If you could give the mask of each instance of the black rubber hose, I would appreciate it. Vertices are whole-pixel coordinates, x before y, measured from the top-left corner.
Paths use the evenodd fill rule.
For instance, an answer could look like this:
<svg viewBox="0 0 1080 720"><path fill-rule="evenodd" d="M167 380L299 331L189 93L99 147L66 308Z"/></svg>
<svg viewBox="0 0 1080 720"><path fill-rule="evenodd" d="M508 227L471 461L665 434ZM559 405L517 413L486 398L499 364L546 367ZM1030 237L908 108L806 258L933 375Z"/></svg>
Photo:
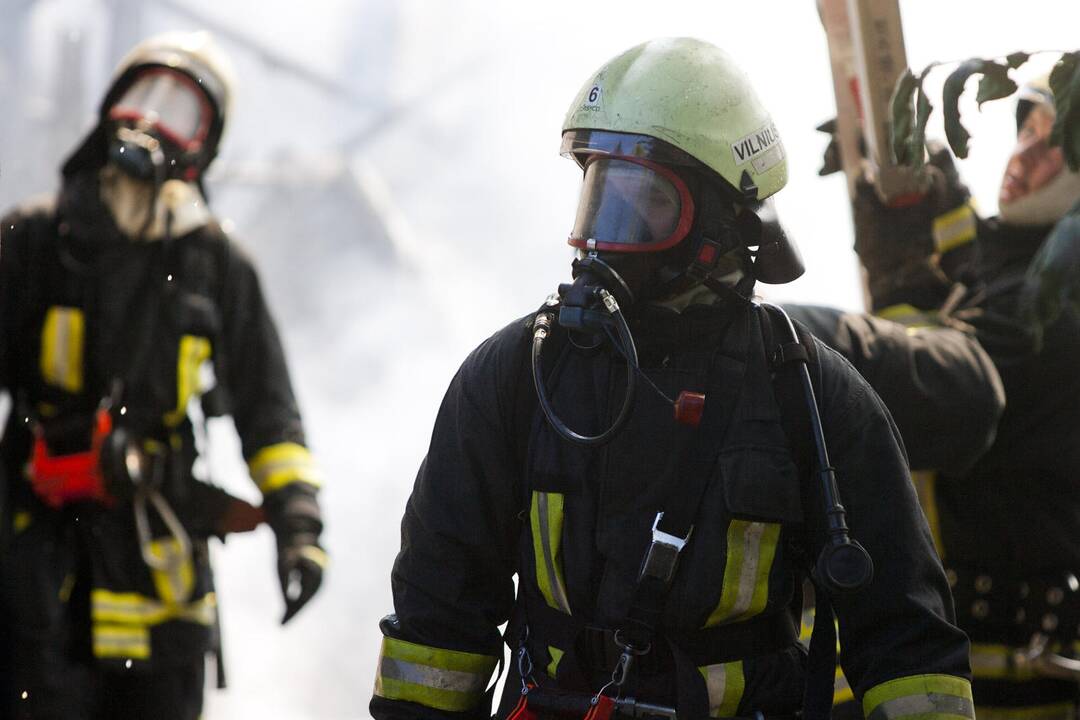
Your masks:
<svg viewBox="0 0 1080 720"><path fill-rule="evenodd" d="M599 446L611 441L628 420L634 397L636 386L636 377L635 370L638 365L638 357L633 337L625 318L620 310L616 309L611 314L616 326L627 362L627 387L622 406L617 417L608 429L597 435L584 435L573 430L558 417L550 403L544 384L541 360L543 343L549 333L551 324L551 315L542 312L534 322L534 334L532 350L532 366L533 378L540 406L551 426L563 437L575 443L591 446Z"/></svg>

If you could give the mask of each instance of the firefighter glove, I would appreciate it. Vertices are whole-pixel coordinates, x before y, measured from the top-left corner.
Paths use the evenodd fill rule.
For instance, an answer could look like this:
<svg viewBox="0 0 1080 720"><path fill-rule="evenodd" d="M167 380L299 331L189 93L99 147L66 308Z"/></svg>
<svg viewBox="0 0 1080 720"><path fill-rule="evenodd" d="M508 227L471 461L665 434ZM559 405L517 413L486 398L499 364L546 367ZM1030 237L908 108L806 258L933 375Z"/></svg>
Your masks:
<svg viewBox="0 0 1080 720"><path fill-rule="evenodd" d="M904 198L893 207L881 201L872 185L865 179L858 180L854 200L855 250L867 272L870 294L875 310L901 303L911 304L921 309L935 309L945 300L951 283L939 264L937 235L941 225L938 219L944 219L959 208L966 207L969 196L968 188L960 181L948 149L932 148L928 164L924 167L927 192L920 197Z"/></svg>
<svg viewBox="0 0 1080 720"><path fill-rule="evenodd" d="M283 488L267 496L265 503L267 518L276 535L278 554L278 573L286 609L281 624L287 623L317 592L322 582L323 574L328 562L328 556L318 542L322 527L321 515L314 489L299 485Z"/></svg>

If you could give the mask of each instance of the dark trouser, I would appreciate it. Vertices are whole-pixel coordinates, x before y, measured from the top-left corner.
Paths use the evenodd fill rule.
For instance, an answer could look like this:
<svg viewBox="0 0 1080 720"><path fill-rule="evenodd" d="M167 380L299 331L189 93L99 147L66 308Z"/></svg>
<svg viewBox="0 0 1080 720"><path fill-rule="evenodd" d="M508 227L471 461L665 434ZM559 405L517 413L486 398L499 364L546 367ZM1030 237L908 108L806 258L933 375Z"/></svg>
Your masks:
<svg viewBox="0 0 1080 720"><path fill-rule="evenodd" d="M14 665L11 682L2 687L8 694L0 702L0 719L43 720L196 720L201 714L203 702L204 657L164 666L126 671L100 665L92 654L90 600L91 575L89 561L77 542L78 534L56 518L43 514L17 536L0 564L0 580L10 623L10 655L0 663Z"/></svg>

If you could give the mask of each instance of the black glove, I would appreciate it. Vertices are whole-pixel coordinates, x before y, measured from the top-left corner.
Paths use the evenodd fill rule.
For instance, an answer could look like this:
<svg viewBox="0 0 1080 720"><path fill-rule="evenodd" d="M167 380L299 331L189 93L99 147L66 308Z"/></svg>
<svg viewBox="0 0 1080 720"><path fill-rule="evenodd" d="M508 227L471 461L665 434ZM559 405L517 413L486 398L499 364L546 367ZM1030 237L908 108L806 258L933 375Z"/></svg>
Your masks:
<svg viewBox="0 0 1080 720"><path fill-rule="evenodd" d="M281 624L287 623L315 595L321 584L328 557L318 542L322 527L321 515L314 489L307 485L295 484L269 494L264 503L267 519L275 533L278 549L278 573L285 604L285 611Z"/></svg>
<svg viewBox="0 0 1080 720"><path fill-rule="evenodd" d="M1055 226L1029 265L1021 294L1020 309L1022 319L1031 326L1040 347L1045 328L1054 322L1063 310L1070 308L1075 310L1080 309L1080 202Z"/></svg>
<svg viewBox="0 0 1080 720"><path fill-rule="evenodd" d="M907 303L922 309L936 309L946 298L950 285L949 279L939 266L934 234L934 220L967 203L970 195L967 188L960 180L947 149L941 148L931 151L929 163L924 167L927 189L923 198L903 207L891 207L882 203L872 185L864 179L858 181L854 200L855 250L867 271L870 294L875 310L901 303Z"/></svg>

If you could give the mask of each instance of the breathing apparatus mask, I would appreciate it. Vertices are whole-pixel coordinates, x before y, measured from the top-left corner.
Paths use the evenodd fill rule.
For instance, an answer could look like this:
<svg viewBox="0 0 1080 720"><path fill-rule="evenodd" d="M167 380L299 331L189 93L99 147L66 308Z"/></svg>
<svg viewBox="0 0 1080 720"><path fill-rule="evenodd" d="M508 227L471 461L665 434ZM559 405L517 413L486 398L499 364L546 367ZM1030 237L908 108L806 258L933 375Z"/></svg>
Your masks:
<svg viewBox="0 0 1080 720"><path fill-rule="evenodd" d="M151 66L139 69L129 81L110 105L106 116L110 131L108 155L110 161L133 178L160 184L166 179L196 180L205 164L203 156L213 123L214 111L210 97L192 77L183 72L169 68Z"/></svg>
<svg viewBox="0 0 1080 720"><path fill-rule="evenodd" d="M716 294L748 299L755 281L786 283L802 274L802 260L765 204L753 202L683 150L649 136L614 132L569 130L563 136L562 154L573 158L583 169L583 182L577 214L567 242L578 251L572 266L573 283L562 284L548 306L558 308L557 321L580 344L594 346L606 337L627 360L627 389L621 410L610 429L590 437L571 430L555 414L548 401L540 365L540 350L556 319L552 312L542 312L537 319L533 352L533 373L541 406L554 428L567 439L595 446L610 441L627 420L634 392L638 360L636 348L626 314L646 303L663 303L703 285Z"/></svg>

